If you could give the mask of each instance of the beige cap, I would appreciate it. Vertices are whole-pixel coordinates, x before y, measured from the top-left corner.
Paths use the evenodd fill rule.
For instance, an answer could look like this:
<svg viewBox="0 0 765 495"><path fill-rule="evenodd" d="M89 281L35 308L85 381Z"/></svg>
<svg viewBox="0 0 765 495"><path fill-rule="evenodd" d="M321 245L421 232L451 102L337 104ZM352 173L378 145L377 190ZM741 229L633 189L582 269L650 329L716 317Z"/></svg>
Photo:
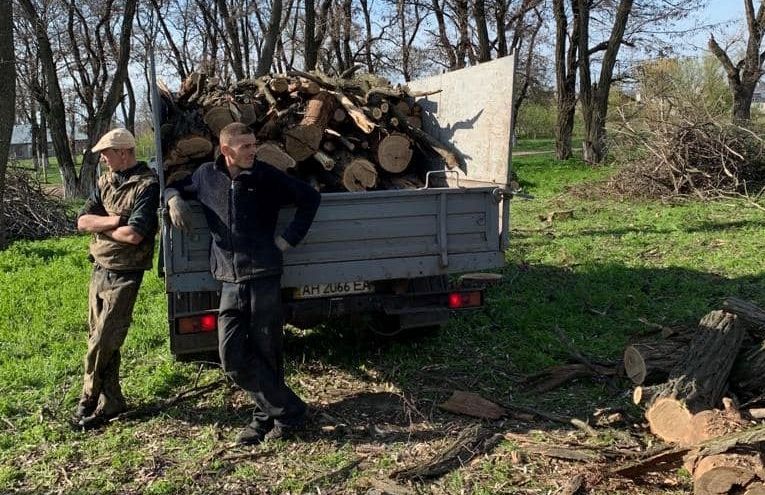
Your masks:
<svg viewBox="0 0 765 495"><path fill-rule="evenodd" d="M136 146L136 142L134 136L126 129L122 128L118 128L110 131L103 135L92 149L92 153L98 153L104 150L112 148L115 149L134 149Z"/></svg>

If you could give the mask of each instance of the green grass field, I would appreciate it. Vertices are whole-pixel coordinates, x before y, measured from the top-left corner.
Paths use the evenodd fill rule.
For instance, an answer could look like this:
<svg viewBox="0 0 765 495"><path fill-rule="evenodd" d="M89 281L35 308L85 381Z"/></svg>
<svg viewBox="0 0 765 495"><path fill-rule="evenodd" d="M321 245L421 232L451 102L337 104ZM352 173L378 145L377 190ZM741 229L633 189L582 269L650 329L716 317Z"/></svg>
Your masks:
<svg viewBox="0 0 765 495"><path fill-rule="evenodd" d="M240 449L232 444L238 428L246 424L251 403L240 391L227 385L167 407L161 402L181 392L222 378L217 367L175 363L168 351L165 295L161 281L152 272L145 276L132 327L123 350L122 384L135 412L96 432L74 432L66 424L81 387L81 360L86 347L87 238L83 236L37 242L18 242L0 254L0 462L0 492L7 493L320 493L363 493L393 472L425 460L452 443L460 431L479 420L447 413L436 407L455 390L470 390L501 403L524 405L565 415L587 417L597 407L628 408L630 385L581 380L542 395L527 388L521 379L550 365L567 362L569 354L555 330L563 331L583 354L602 361L617 360L630 336L649 330L641 318L657 324L692 326L726 296L738 296L765 305L765 279L761 255L765 246L763 212L736 201L673 204L577 199L568 189L608 176L610 168L593 169L577 161L557 163L546 157L525 157L514 160L522 185L537 198L512 205L512 246L508 251L503 284L488 291L486 309L457 316L440 334L383 343L347 326L333 325L289 333L287 340L288 381L319 412L314 428L303 441ZM523 447L511 438L480 458L432 480L416 482L409 488L438 493L552 493L583 465L529 456L525 463L511 463L512 454ZM531 441L621 446L635 439L616 430L602 430L596 439L554 424L509 418L485 425L525 435ZM603 482L588 493L687 493L689 481L681 476L658 486ZM573 217L549 224L539 220L552 211L573 210Z"/></svg>

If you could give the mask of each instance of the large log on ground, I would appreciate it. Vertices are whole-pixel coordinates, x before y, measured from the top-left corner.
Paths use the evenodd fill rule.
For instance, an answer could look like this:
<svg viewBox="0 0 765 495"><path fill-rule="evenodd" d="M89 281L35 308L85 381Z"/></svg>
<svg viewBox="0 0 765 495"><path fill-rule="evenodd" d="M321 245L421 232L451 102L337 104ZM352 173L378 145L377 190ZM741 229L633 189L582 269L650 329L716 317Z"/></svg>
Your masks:
<svg viewBox="0 0 765 495"><path fill-rule="evenodd" d="M761 395L765 389L765 340L752 346L742 350L736 360L729 380L731 385L736 391L742 400L747 400Z"/></svg>
<svg viewBox="0 0 765 495"><path fill-rule="evenodd" d="M763 461L765 450L765 437L762 426L709 440L699 447L686 455L684 459L684 466L692 476L694 481L694 494L699 495L711 495L747 493L753 495L761 493L765 479L765 465Z"/></svg>
<svg viewBox="0 0 765 495"><path fill-rule="evenodd" d="M635 403L650 406L656 399L668 397L683 399L692 413L715 407L719 403L726 385L729 374L744 337L744 328L738 322L735 315L721 311L713 311L702 319L686 353L683 358L673 369L667 382L655 386L638 388L633 396Z"/></svg>
<svg viewBox="0 0 765 495"><path fill-rule="evenodd" d="M627 377L637 385L643 384L648 385L660 383L668 378L669 374L682 358L688 347L688 342L677 339L668 339L652 342L645 342L635 343L626 347L623 356L623 363Z"/></svg>
<svg viewBox="0 0 765 495"><path fill-rule="evenodd" d="M748 301L733 297L728 297L723 303L723 309L727 311L735 314L747 322L760 328L765 329L765 310L754 304Z"/></svg>
<svg viewBox="0 0 765 495"><path fill-rule="evenodd" d="M702 421L695 418L697 413L715 408L721 401L731 369L744 337L744 330L734 315L721 311L713 311L702 319L685 356L672 371L667 382L649 387L637 387L632 399L637 403L648 404L646 415L652 433L669 442L686 443L709 437L711 428L706 419Z"/></svg>

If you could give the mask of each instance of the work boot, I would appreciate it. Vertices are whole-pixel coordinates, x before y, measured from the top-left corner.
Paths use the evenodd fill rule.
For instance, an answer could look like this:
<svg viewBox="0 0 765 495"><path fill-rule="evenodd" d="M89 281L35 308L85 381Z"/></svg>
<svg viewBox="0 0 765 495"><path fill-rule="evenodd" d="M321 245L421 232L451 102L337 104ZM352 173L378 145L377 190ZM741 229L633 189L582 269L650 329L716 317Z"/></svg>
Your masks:
<svg viewBox="0 0 765 495"><path fill-rule="evenodd" d="M265 434L264 439L266 441L284 440L283 441L298 439L305 434L306 430L304 425L289 426L287 425L276 424L269 432Z"/></svg>
<svg viewBox="0 0 765 495"><path fill-rule="evenodd" d="M83 397L80 400L71 419L71 423L73 427L80 428L80 423L83 419L92 415L96 409L98 401L94 398Z"/></svg>
<svg viewBox="0 0 765 495"><path fill-rule="evenodd" d="M95 412L88 416L81 417L73 426L78 429L90 430L102 427L109 423L110 421L126 411L127 407L123 406L118 408L113 408L106 410L98 408Z"/></svg>
<svg viewBox="0 0 765 495"><path fill-rule="evenodd" d="M273 430L272 426L253 422L241 430L236 437L236 442L241 445L256 445L262 443L269 432Z"/></svg>

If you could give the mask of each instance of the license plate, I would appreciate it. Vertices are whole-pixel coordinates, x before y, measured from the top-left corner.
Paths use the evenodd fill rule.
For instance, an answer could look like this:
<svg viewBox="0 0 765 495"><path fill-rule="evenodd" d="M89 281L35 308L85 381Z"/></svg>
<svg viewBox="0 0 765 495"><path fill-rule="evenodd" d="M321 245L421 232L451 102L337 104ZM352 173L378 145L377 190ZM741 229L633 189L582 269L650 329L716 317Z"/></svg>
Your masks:
<svg viewBox="0 0 765 495"><path fill-rule="evenodd" d="M317 284L307 285L294 289L294 298L299 299L330 297L357 294L370 293L373 291L372 286L367 282L361 280L356 282L343 282L323 284Z"/></svg>

